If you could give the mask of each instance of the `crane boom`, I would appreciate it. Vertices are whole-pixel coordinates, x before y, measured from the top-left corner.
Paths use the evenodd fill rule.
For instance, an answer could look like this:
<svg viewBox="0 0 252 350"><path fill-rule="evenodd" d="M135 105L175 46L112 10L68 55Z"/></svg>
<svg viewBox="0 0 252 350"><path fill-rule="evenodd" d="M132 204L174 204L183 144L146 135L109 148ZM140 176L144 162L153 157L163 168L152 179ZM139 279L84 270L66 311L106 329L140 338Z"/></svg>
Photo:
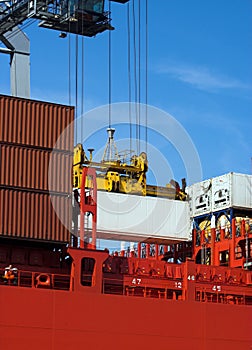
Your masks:
<svg viewBox="0 0 252 350"><path fill-rule="evenodd" d="M73 0L68 1L62 0L54 0L50 1L46 0L18 0L14 1L10 0L10 1L1 2L0 7L0 36L11 30L17 25L19 25L29 18L32 18L40 20L39 26L89 36L95 35L107 29L111 29L109 24L110 20L107 13L104 12L104 1L93 1L91 5L85 5L86 2L84 2Z"/></svg>
<svg viewBox="0 0 252 350"><path fill-rule="evenodd" d="M105 0L23 0L14 0L4 1L0 0L0 37L12 29L16 26L21 24L29 18L40 20L39 26L66 32L78 34L91 37L108 29L114 29L111 25L110 13L104 10L104 6ZM113 0L114 2L125 3L129 0Z"/></svg>
<svg viewBox="0 0 252 350"><path fill-rule="evenodd" d="M11 58L11 89L12 95L28 98L30 97L30 64L29 57L30 53L29 46L29 40L18 26L22 24L29 19L39 20L39 26L60 31L65 35L65 32L91 37L106 30L110 30L115 29L110 25L111 20L109 12L104 11L105 0L7 0L0 0L0 40L7 48L0 48L0 53L10 54ZM129 0L109 0L120 3L125 3Z"/></svg>

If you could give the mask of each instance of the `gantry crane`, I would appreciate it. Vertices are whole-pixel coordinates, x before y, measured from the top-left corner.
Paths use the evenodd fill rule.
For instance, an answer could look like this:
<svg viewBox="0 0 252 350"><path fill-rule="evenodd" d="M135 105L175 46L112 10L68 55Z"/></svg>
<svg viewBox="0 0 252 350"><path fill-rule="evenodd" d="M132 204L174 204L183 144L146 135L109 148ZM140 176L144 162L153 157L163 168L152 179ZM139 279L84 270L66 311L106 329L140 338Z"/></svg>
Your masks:
<svg viewBox="0 0 252 350"><path fill-rule="evenodd" d="M104 10L104 6L105 0L12 0L8 1L0 1L0 37L18 25L31 18L39 20L39 26L60 31L78 34L91 37L108 29L113 29L110 23L110 13ZM125 3L130 0L108 0L119 3Z"/></svg>
<svg viewBox="0 0 252 350"><path fill-rule="evenodd" d="M0 0L0 39L7 48L0 48L0 52L10 54L11 58L10 64L11 72L11 91L12 95L22 97L30 97L30 63L29 59L30 51L29 39L23 33L18 26L22 24L29 19L39 20L39 26L60 31L63 37L67 33L71 33L91 37L108 30L114 29L111 24L110 12L105 11L105 0L8 0L10 1ZM125 3L130 0L107 0L119 3Z"/></svg>

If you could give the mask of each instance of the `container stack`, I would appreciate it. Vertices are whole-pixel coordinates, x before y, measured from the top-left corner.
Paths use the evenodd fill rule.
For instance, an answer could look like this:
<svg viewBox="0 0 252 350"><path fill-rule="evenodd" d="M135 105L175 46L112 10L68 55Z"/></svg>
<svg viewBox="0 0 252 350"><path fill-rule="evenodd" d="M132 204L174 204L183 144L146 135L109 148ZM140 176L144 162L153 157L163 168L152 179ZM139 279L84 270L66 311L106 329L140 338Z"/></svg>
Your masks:
<svg viewBox="0 0 252 350"><path fill-rule="evenodd" d="M190 215L194 222L202 229L210 229L211 225L213 226L220 227L229 224L233 218L237 218L237 220L247 219L252 218L252 175L234 173L232 172L227 174L206 180L195 184L189 187L188 190L190 209Z"/></svg>
<svg viewBox="0 0 252 350"><path fill-rule="evenodd" d="M197 183L188 188L188 194L190 206L190 215L193 225L193 230L192 234L195 260L198 263L217 266L224 266L250 268L252 261L252 181L252 175L232 173L230 173Z"/></svg>
<svg viewBox="0 0 252 350"><path fill-rule="evenodd" d="M72 124L74 117L74 108L66 106L0 95L0 154L1 159L0 182L0 236L23 239L59 242L69 242L70 234L68 229L72 225L68 221L71 217L71 174L72 164L73 130ZM55 211L55 204L65 217L64 226ZM53 164L54 172L49 175L49 164ZM63 131L64 135L60 143L56 143Z"/></svg>
<svg viewBox="0 0 252 350"><path fill-rule="evenodd" d="M189 187L188 191L190 198L190 208L192 217L203 216L207 214L222 211L233 208L235 210L243 211L245 213L252 210L252 175L240 174L231 172L227 174L197 183Z"/></svg>

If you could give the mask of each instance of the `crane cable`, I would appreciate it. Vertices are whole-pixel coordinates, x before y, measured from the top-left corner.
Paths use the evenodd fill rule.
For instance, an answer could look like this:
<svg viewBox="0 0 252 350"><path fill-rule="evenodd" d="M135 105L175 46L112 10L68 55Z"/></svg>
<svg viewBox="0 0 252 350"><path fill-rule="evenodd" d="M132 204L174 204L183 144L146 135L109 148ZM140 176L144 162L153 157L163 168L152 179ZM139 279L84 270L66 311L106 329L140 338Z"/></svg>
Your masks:
<svg viewBox="0 0 252 350"><path fill-rule="evenodd" d="M83 142L84 132L84 34L83 36L84 28L84 19L82 15L81 20L81 115L80 124L81 122L80 129L80 133L81 143Z"/></svg>
<svg viewBox="0 0 252 350"><path fill-rule="evenodd" d="M146 11L145 24L146 28L145 35L145 77L145 84L146 88L145 93L145 151L147 155L148 145L148 0L146 0L145 4L146 6Z"/></svg>
<svg viewBox="0 0 252 350"><path fill-rule="evenodd" d="M69 20L69 24L68 33L69 31L68 40L68 90L69 104L71 107L71 37L70 26L70 22Z"/></svg>
<svg viewBox="0 0 252 350"><path fill-rule="evenodd" d="M134 98L135 105L136 123L136 143L137 153L139 153L138 131L138 119L137 96L137 90L138 92L137 85L137 73L136 69L137 65L136 58L136 27L135 8L135 0L133 0L132 4L132 8L133 26L133 45L134 63L134 86L135 100Z"/></svg>
<svg viewBox="0 0 252 350"><path fill-rule="evenodd" d="M77 133L78 129L77 126L78 106L78 54L79 56L78 49L78 34L76 34L75 37L75 106L74 104L75 109L75 113L74 117L75 121L75 143L77 143L77 139L78 135ZM70 21L69 19L68 30L69 33L68 38L68 82L69 86L68 87L69 100L69 104L71 107L72 99L72 94L71 73L72 68L71 51L71 34Z"/></svg>
<svg viewBox="0 0 252 350"><path fill-rule="evenodd" d="M140 107L141 99L141 13L140 0L138 0L138 102L138 126L137 124L138 134L139 151L140 153L140 141L141 137L140 133L141 117L141 105Z"/></svg>
<svg viewBox="0 0 252 350"><path fill-rule="evenodd" d="M78 125L78 130L80 130L80 140L81 144L83 142L84 132L84 41L84 19L82 16L81 21L81 46L80 53L79 52L79 35L76 34L76 111L80 111L80 128ZM80 102L80 107L79 105L79 101L78 97L79 91L79 82L78 78L79 66L79 55L80 55L81 65L81 71ZM77 135L77 129L76 131L76 137ZM76 23L76 28L77 26L77 21ZM77 116L76 114L76 118L77 120Z"/></svg>
<svg viewBox="0 0 252 350"><path fill-rule="evenodd" d="M108 57L108 65L109 83L109 89L108 93L109 105L109 128L111 128L111 89L112 91L111 86L112 82L111 75L111 62L112 64L111 55L111 30L109 30L108 37ZM111 13L111 3L109 0L109 16Z"/></svg>
<svg viewBox="0 0 252 350"><path fill-rule="evenodd" d="M130 145L130 153L132 150L132 110L131 105L132 101L131 92L132 87L131 84L131 52L130 29L130 11L129 2L127 5L127 24L128 42L128 90L129 108L129 127Z"/></svg>
<svg viewBox="0 0 252 350"><path fill-rule="evenodd" d="M138 0L138 7L136 8L134 0L132 2L132 15L133 29L132 31L133 43L131 43L130 20L130 8L128 3L128 19L127 23L128 29L128 86L129 102L132 103L132 97L131 93L134 93L135 111L135 127L136 141L137 153L139 153L140 144L141 136L141 113L144 111L145 117L145 150L147 154L148 130L148 109L147 105L148 101L148 35L148 0L145 1L145 20L143 18L141 19L142 8L140 6L140 0ZM143 77L141 74L141 64L145 55L145 110L141 109L141 107L142 93L141 95ZM141 30L145 21L145 53L145 54L141 56L141 50L142 40L143 30ZM130 136L130 140L132 137L132 110L133 109L129 108ZM131 71L131 53L133 57L133 74ZM138 10L138 23L136 24L136 10ZM138 27L138 33L136 33L136 26ZM133 84L130 82L133 78ZM131 51L131 46L132 47L133 55ZM138 37L138 43L136 42ZM131 145L131 139L130 142Z"/></svg>
<svg viewBox="0 0 252 350"><path fill-rule="evenodd" d="M78 108L78 34L76 34L75 41L75 111L76 129L76 144L77 142L77 130L78 130L77 126Z"/></svg>
<svg viewBox="0 0 252 350"><path fill-rule="evenodd" d="M138 2L138 102L138 121L137 126L138 134L138 138L139 145L141 140L141 103L142 99L141 97L142 91L141 60L142 62L141 49L142 44L141 39L141 34L143 30L141 32L142 25L141 20L141 16L142 10L140 6L140 0ZM147 155L148 132L148 109L147 105L148 101L148 0L146 0L145 3L145 151Z"/></svg>
<svg viewBox="0 0 252 350"><path fill-rule="evenodd" d="M81 88L81 143L83 140L84 132L83 134L84 128L84 36L82 36L81 45L81 60L82 66L81 73L82 71Z"/></svg>

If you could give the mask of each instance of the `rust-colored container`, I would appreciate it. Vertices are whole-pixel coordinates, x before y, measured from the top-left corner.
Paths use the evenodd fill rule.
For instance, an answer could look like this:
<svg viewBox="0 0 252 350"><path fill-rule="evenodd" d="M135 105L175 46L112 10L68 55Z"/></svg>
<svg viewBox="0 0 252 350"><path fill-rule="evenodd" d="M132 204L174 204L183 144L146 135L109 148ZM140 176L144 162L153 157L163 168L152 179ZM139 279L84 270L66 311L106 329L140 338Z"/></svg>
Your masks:
<svg viewBox="0 0 252 350"><path fill-rule="evenodd" d="M54 148L56 142L58 138L67 127L71 124L74 119L74 107L67 106L20 98L0 95L0 141L7 143L16 143L44 148ZM73 146L73 130L69 130L58 146L62 150L71 150Z"/></svg>
<svg viewBox="0 0 252 350"><path fill-rule="evenodd" d="M33 239L46 241L63 242L69 242L70 238L69 230L71 223L71 197L64 195L52 195L40 193L35 193L31 191L22 191L7 189L0 189L0 235L15 238ZM63 219L65 224L67 227L64 226L60 219ZM54 205L53 207L50 199L52 198ZM61 215L56 215L55 208L56 208L57 213Z"/></svg>
<svg viewBox="0 0 252 350"><path fill-rule="evenodd" d="M1 162L0 175L0 236L16 237L26 239L31 239L60 242L70 242L71 216L72 158L74 108L55 104L0 95L0 158Z"/></svg>
<svg viewBox="0 0 252 350"><path fill-rule="evenodd" d="M40 190L47 191L69 193L71 192L72 158L70 152L54 151L49 151L45 149L31 148L24 146L0 143L0 157L1 161L0 176L0 185L22 188L34 189L34 191ZM49 170L49 163L50 165L50 173Z"/></svg>

